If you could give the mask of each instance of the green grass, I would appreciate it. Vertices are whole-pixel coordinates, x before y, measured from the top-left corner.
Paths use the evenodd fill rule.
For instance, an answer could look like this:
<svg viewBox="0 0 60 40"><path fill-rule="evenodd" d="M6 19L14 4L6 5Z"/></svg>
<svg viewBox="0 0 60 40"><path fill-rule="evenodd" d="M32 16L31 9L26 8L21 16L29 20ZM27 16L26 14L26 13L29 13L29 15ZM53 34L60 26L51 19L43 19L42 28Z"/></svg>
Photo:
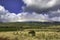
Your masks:
<svg viewBox="0 0 60 40"><path fill-rule="evenodd" d="M51 23L47 23L35 22L18 22L14 23L0 23L0 31L16 31L18 28L18 30L31 29L41 29L42 32L42 30L45 31L43 30L47 31L45 30L50 31L56 31L56 30L60 31L60 24Z"/></svg>
<svg viewBox="0 0 60 40"><path fill-rule="evenodd" d="M38 22L24 22L20 23L18 22L16 23L0 23L0 36L2 37L7 37L11 40L60 40L60 24L48 23L47 24ZM36 35L33 37L28 34L29 30L30 31L33 30L36 32ZM15 33L16 32L17 33L18 32L17 36ZM18 31L17 32L17 30L18 30ZM21 32L20 33L20 31L21 31ZM2 35L3 36L1 36L1 35Z"/></svg>
<svg viewBox="0 0 60 40"><path fill-rule="evenodd" d="M18 29L14 28L0 28L0 32L3 31L16 31Z"/></svg>

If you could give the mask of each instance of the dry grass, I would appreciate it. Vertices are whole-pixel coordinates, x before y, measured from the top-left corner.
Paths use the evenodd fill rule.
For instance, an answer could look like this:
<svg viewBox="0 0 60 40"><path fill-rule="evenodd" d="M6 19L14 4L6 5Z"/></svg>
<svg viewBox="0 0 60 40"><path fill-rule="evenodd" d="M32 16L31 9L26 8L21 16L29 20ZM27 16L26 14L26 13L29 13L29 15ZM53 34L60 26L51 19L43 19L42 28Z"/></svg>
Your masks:
<svg viewBox="0 0 60 40"><path fill-rule="evenodd" d="M35 36L32 37L32 36L28 34L28 31L21 31L23 32L18 31L18 34L15 30L15 32L0 32L0 40L2 40L5 38L8 38L4 40L60 40L60 32L36 32ZM2 38L3 39L1 39L1 38Z"/></svg>

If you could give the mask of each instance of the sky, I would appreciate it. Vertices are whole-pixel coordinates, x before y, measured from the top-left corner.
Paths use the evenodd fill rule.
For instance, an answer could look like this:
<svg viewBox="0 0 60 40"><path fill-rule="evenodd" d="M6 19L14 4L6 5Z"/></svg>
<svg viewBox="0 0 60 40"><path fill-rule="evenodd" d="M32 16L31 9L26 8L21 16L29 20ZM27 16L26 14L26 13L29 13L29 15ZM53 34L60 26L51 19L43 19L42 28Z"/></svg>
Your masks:
<svg viewBox="0 0 60 40"><path fill-rule="evenodd" d="M56 22L54 21L59 22L60 22L60 0L0 0L0 22L19 22L32 21L45 22Z"/></svg>
<svg viewBox="0 0 60 40"><path fill-rule="evenodd" d="M10 11L8 12L10 12L13 13L11 12L18 13L22 11L21 7L25 5L24 4L22 0L0 0L0 5L4 6L5 8L6 9Z"/></svg>

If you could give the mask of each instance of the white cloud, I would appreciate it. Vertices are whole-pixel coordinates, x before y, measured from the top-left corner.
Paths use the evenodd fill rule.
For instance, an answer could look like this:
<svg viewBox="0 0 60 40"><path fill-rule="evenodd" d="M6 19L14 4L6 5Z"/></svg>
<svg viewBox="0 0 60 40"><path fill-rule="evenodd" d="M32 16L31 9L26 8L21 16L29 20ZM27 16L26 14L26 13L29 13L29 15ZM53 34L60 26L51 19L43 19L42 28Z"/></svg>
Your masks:
<svg viewBox="0 0 60 40"><path fill-rule="evenodd" d="M58 5L60 5L60 0L23 0L24 3L28 6L34 6L38 8L47 8L52 7Z"/></svg>
<svg viewBox="0 0 60 40"><path fill-rule="evenodd" d="M55 11L50 11L49 14L38 14L35 12L30 13L28 12L22 12L17 14L13 13L11 13L2 6L0 4L0 22L19 22L30 21L34 21L47 22L56 21L60 21L60 9L59 9Z"/></svg>
<svg viewBox="0 0 60 40"><path fill-rule="evenodd" d="M44 12L45 13L46 13L50 11L54 11L58 9L60 9L60 0L23 0L23 2L27 5L24 7L22 7L25 12L35 12L40 14Z"/></svg>
<svg viewBox="0 0 60 40"><path fill-rule="evenodd" d="M53 17L48 20L51 22L55 22L53 21L60 22L60 17Z"/></svg>
<svg viewBox="0 0 60 40"><path fill-rule="evenodd" d="M48 15L44 15L35 13L36 12L30 13L26 12L28 13L23 13L21 17L22 20L29 21L39 21L43 22L46 21L44 22L49 21L47 19Z"/></svg>
<svg viewBox="0 0 60 40"><path fill-rule="evenodd" d="M0 4L0 9L1 7L0 12L0 22L17 22L30 21L43 21L41 22L47 21L46 16L47 18L47 15L37 14L34 12L32 13L24 12L16 14L15 13L11 13L2 6Z"/></svg>
<svg viewBox="0 0 60 40"><path fill-rule="evenodd" d="M0 22L15 22L17 20L16 15L15 13L10 13L7 9L6 11L4 7L0 5Z"/></svg>
<svg viewBox="0 0 60 40"><path fill-rule="evenodd" d="M52 13L60 13L60 9L59 9L55 11L49 11Z"/></svg>

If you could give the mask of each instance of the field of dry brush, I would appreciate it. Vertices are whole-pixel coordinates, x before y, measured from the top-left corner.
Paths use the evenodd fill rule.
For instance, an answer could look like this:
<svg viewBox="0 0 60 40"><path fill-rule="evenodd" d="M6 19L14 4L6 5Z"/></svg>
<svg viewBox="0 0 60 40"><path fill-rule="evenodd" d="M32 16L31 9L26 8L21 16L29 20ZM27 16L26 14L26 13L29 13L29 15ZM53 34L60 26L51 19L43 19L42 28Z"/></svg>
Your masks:
<svg viewBox="0 0 60 40"><path fill-rule="evenodd" d="M27 32L29 31L20 31L22 32L18 31L12 31L10 32L0 32L0 40L60 40L60 32L34 32L36 33L35 36L32 36L32 35Z"/></svg>

